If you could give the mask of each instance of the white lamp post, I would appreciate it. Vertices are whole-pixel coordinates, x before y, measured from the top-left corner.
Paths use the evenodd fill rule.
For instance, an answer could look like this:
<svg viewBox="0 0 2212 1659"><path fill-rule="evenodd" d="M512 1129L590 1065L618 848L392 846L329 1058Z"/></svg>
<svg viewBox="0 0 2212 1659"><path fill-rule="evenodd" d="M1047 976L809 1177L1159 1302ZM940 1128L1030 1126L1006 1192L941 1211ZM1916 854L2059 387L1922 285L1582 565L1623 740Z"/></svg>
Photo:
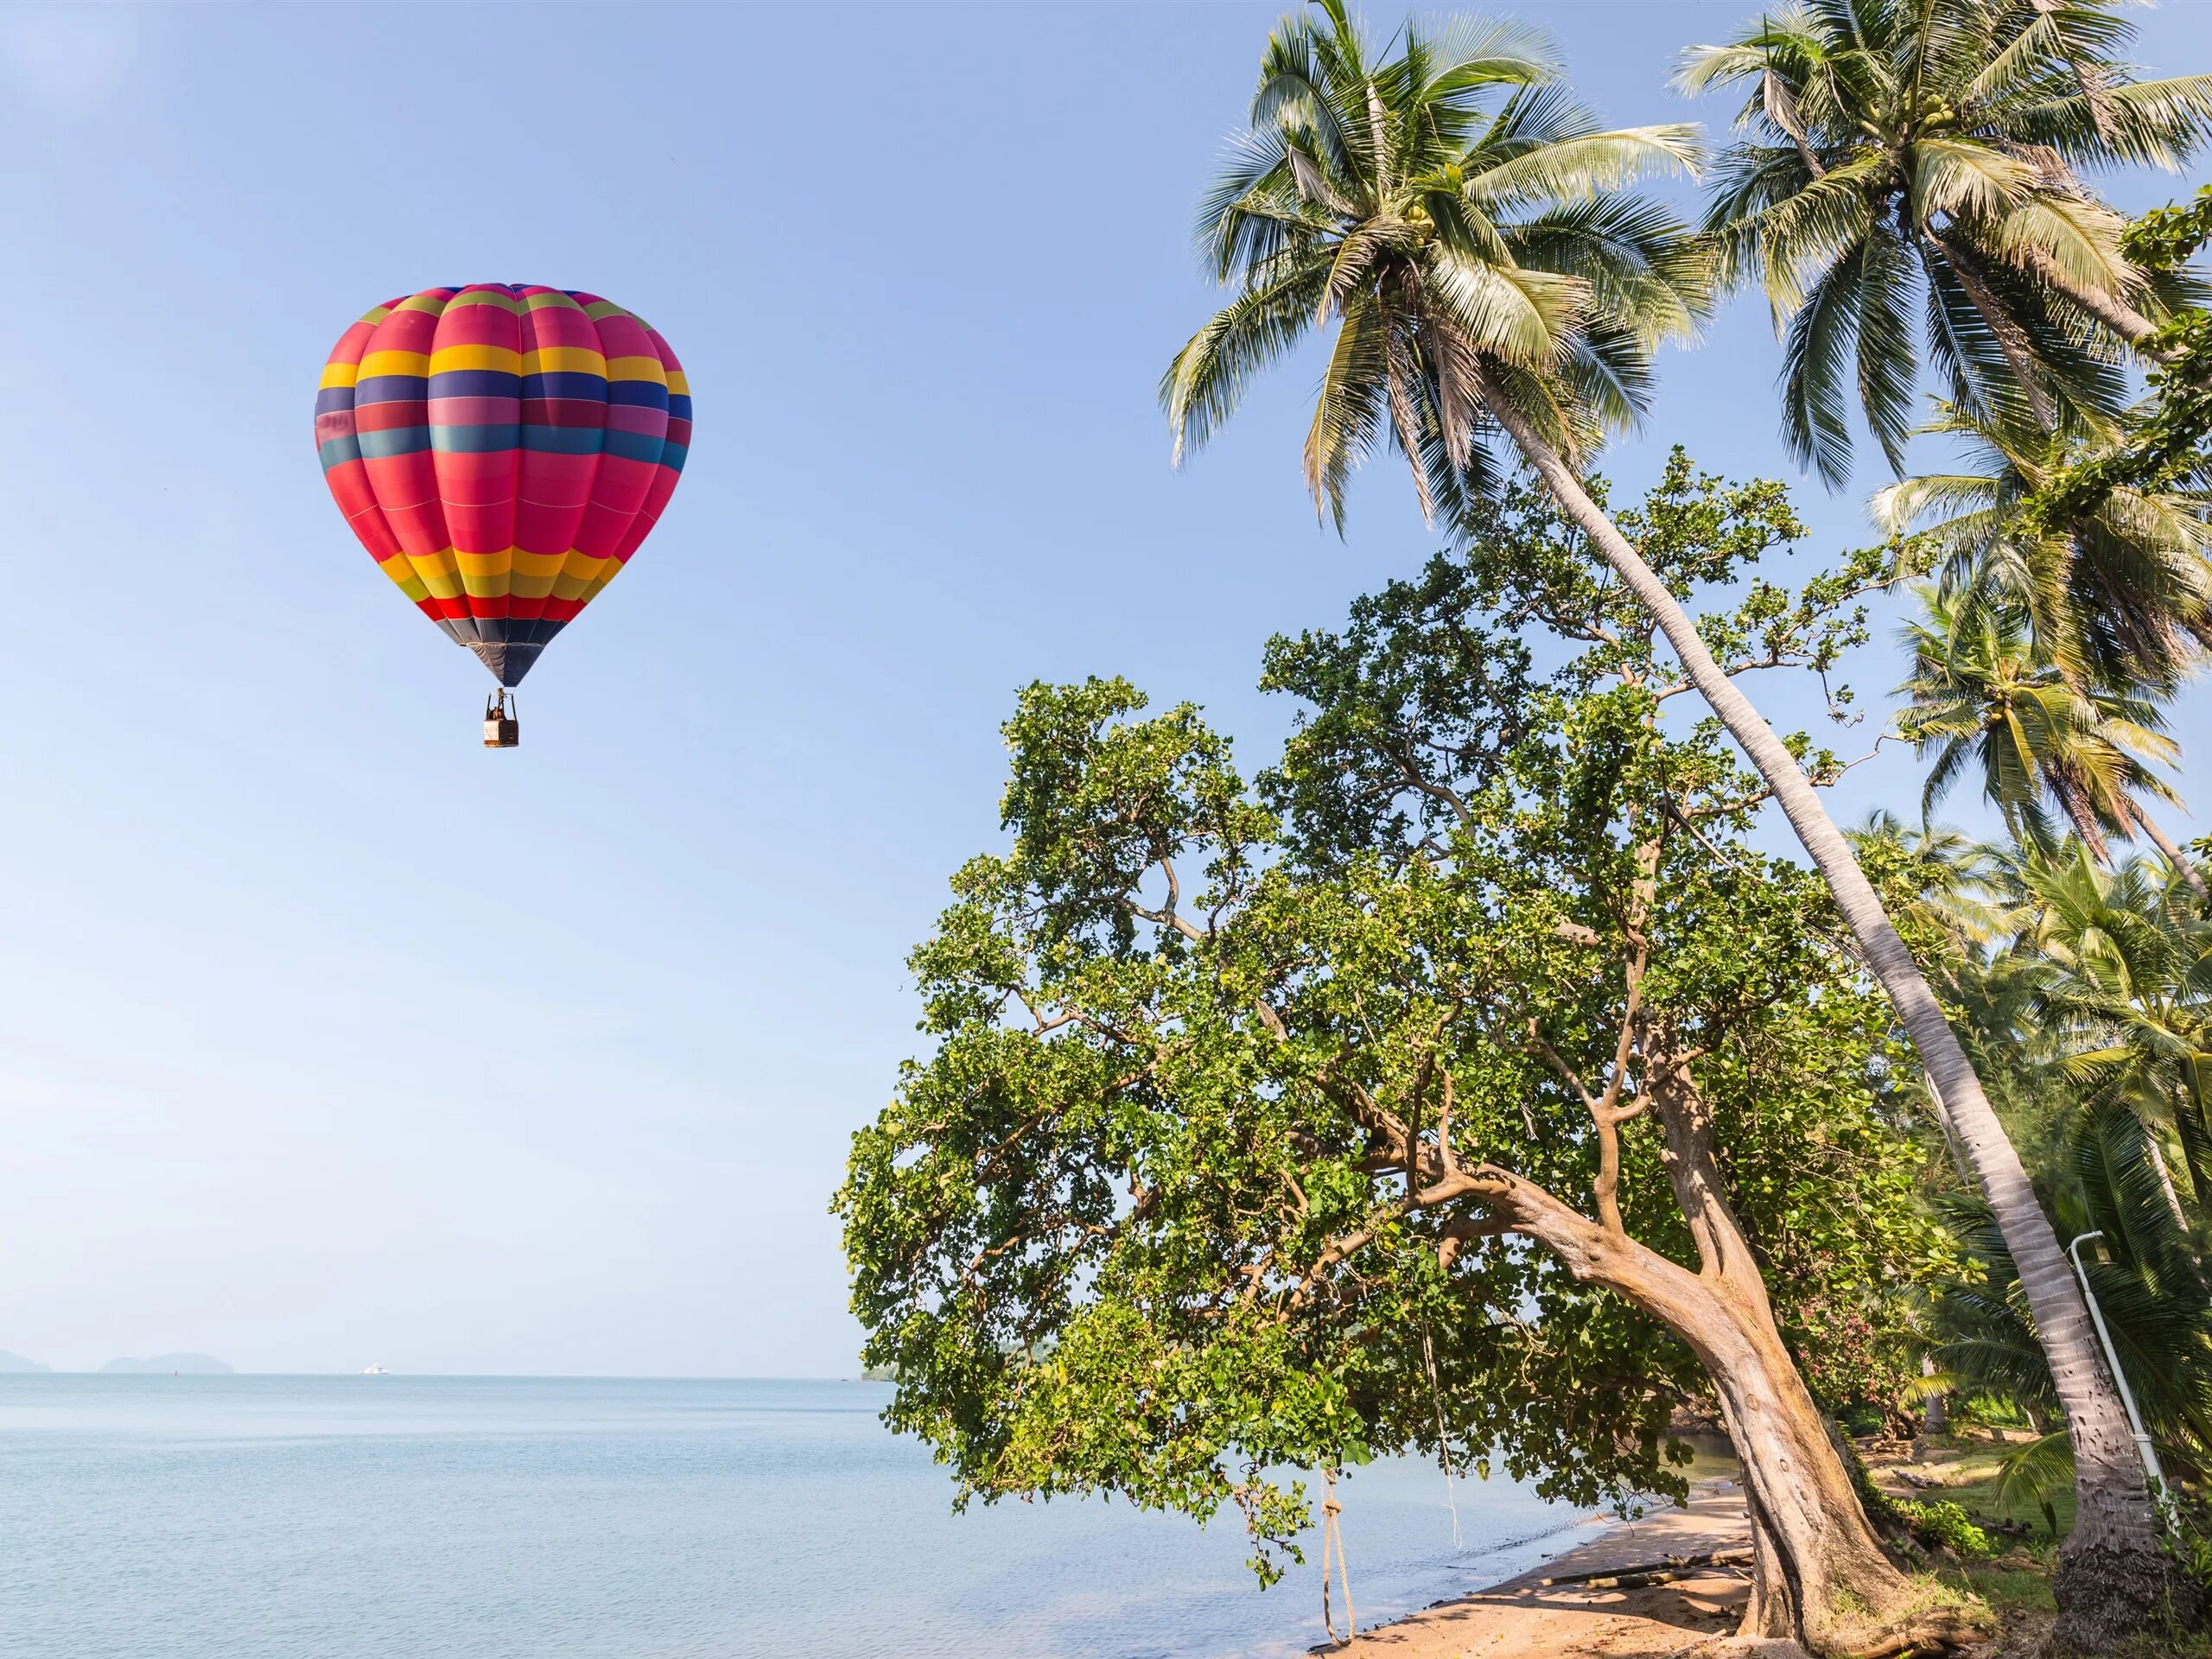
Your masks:
<svg viewBox="0 0 2212 1659"><path fill-rule="evenodd" d="M2162 1471L2151 1438L2145 1430L2131 1389L2090 1285L2079 1253L2082 1243L2105 1236L2101 1230L2079 1235L2069 1247L2069 1252L2125 1409L2143 1465L2162 1509L2167 1503L2167 1495Z"/></svg>

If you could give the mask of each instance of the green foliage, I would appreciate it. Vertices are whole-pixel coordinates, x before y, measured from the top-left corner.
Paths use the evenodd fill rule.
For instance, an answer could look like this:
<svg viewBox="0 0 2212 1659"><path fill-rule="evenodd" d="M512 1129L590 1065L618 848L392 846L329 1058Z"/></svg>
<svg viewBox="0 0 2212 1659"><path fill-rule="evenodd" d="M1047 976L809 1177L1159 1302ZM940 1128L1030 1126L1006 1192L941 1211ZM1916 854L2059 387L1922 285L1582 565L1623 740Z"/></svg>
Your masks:
<svg viewBox="0 0 2212 1659"><path fill-rule="evenodd" d="M2117 408L2123 389L2093 296L2139 294L2143 277L2121 246L2121 220L2083 185L2079 170L2116 163L2171 164L2196 150L2212 123L2212 76L2136 82L2121 58L2132 29L2105 5L2047 6L2031 0L1948 0L1938 5L1839 0L1763 13L1728 42L1690 50L1679 80L1685 91L1742 87L1737 140L1718 161L1706 223L1729 283L1762 282L1784 334L1783 436L1793 454L1838 486L1849 477L1853 403L1894 467L1901 467L1923 353L1958 407L2014 425L2100 424ZM2145 302L2162 308L2176 296L2154 281Z"/></svg>
<svg viewBox="0 0 2212 1659"><path fill-rule="evenodd" d="M1935 755L1921 802L1924 815L1970 766L1980 771L1984 798L1997 806L2017 840L2047 850L2057 843L2050 810L2052 806L2099 857L2107 855L2106 834L2138 834L2144 817L2143 796L2172 803L2178 798L2149 763L2174 760L2178 748L2162 731L2164 715L2152 699L2081 683L2067 676L2032 640L2025 610L1999 594L1921 588L1922 614L1902 632L1914 653L1899 728L1922 755Z"/></svg>
<svg viewBox="0 0 2212 1659"><path fill-rule="evenodd" d="M1916 1540L1927 1548L1948 1547L1961 1556L1986 1557L1996 1553L1994 1546L1987 1533L1973 1521L1965 1510L1955 1502L1941 1501L1894 1500L1891 1507L1910 1529Z"/></svg>
<svg viewBox="0 0 2212 1659"><path fill-rule="evenodd" d="M2104 1238L2089 1262L2089 1281L2169 1475L2192 1491L2212 1481L2212 1286L2203 1265L2203 1197L2212 1168L2204 1091L2212 1040L2212 930L2186 883L2133 861L2106 872L2075 842L2046 851L1944 849L1944 856L1916 856L1909 838L1893 828L1859 838L1869 867L1921 892L1913 944L1936 969L2062 1238L2099 1230ZM1955 1193L1941 1200L1971 1265L1932 1300L1935 1357L1966 1396L1962 1415L1995 1416L1987 1405L2011 1407L2043 1434L2006 1453L1996 1494L2012 1513L2042 1513L2054 1533L2074 1468L2054 1389L2008 1255L1980 1201Z"/></svg>
<svg viewBox="0 0 2212 1659"><path fill-rule="evenodd" d="M2076 431L2024 429L1941 404L1926 430L1959 442L1952 470L1907 479L1877 493L1871 505L1877 521L1893 534L1907 534L1941 573L1941 601L1948 606L1984 605L2024 615L2034 652L2075 688L2170 693L2190 677L2212 631L2212 529L2193 480L2107 489L2056 518L2036 507L2038 493L2110 442Z"/></svg>
<svg viewBox="0 0 2212 1659"><path fill-rule="evenodd" d="M1279 760L1248 785L1225 740L1186 704L1155 715L1124 681L1028 688L1008 723L1007 849L963 866L936 931L912 957L929 1046L855 1147L838 1198L869 1364L896 1366L891 1425L929 1440L968 1499L1101 1491L1204 1517L1235 1505L1273 1575L1310 1516L1301 1471L1410 1448L1477 1469L1494 1459L1548 1494L1582 1503L1683 1490L1669 1413L1706 1380L1680 1338L1533 1240L1512 1205L1598 1209L1606 1167L1585 1094L1622 1078L1623 1028L1691 1052L1726 1197L1797 1336L1803 1296L1900 1297L1945 1262L1945 1244L1916 1199L1916 1094L1878 995L1830 943L1838 926L1818 878L1745 844L1763 791L1707 721L1675 730L1662 716L1681 685L1640 609L1582 560L1573 531L1539 499L1509 492L1469 548L1357 605L1346 630L1272 642L1266 683L1305 705ZM1736 665L1825 666L1866 628L1855 600L1886 566L1873 555L1789 592L1758 578L1759 555L1797 530L1778 489L1700 478L1681 459L1634 516L1649 556L1678 583L1724 594L1709 629ZM1627 1235L1681 1263L1700 1258L1649 1117L1620 1132L1617 1199Z"/></svg>
<svg viewBox="0 0 2212 1659"><path fill-rule="evenodd" d="M2089 517L2116 491L2150 493L2183 485L2201 485L2212 429L2212 311L2199 303L2177 309L2144 347L2159 365L2149 376L2152 391L2148 412L2130 422L2123 439L2106 453L2067 468L2029 499L2023 510L2028 522L2037 526L2064 524ZM2131 225L2122 244L2129 257L2149 272L2178 273L2212 236L2212 186L2206 186L2190 204L2153 210Z"/></svg>
<svg viewBox="0 0 2212 1659"><path fill-rule="evenodd" d="M1228 420L1253 380L1317 330L1336 325L1305 448L1304 471L1317 506L1342 527L1350 476L1381 445L1406 460L1425 514L1451 521L1503 477L1486 411L1503 398L1563 453L1575 454L1637 419L1648 402L1655 347L1690 335L1707 302L1707 258L1695 239L1660 205L1627 188L1643 173L1688 170L1695 157L1694 130L1672 124L1605 131L1561 84L1554 54L1539 34L1513 22L1456 22L1433 30L1411 21L1379 48L1338 0L1315 0L1309 12L1285 18L1270 38L1236 151L1201 207L1198 242L1211 274L1236 295L1179 353L1160 383L1179 459Z"/></svg>

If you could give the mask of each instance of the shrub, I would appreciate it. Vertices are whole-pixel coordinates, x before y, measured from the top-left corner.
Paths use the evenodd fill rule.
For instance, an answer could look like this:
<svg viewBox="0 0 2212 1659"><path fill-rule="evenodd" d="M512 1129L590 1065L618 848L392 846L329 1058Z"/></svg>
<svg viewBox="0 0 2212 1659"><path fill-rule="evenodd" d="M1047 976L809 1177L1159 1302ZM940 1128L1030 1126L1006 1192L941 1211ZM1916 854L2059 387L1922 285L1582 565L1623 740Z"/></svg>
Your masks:
<svg viewBox="0 0 2212 1659"><path fill-rule="evenodd" d="M1961 1556L1986 1557L1995 1554L1995 1548L1986 1532L1975 1522L1958 1503L1946 1501L1926 1503L1912 1500L1891 1500L1891 1508L1907 1524L1916 1540L1929 1548L1947 1545Z"/></svg>

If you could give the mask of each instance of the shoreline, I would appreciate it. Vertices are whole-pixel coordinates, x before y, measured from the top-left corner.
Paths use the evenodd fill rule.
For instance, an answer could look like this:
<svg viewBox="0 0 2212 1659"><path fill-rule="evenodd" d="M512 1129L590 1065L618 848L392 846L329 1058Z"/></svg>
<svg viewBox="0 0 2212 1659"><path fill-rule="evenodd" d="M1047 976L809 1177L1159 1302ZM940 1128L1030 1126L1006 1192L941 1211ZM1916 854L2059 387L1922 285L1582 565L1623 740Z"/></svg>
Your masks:
<svg viewBox="0 0 2212 1659"><path fill-rule="evenodd" d="M1693 1484L1688 1504L1630 1520L1600 1515L1589 1519L1610 1522L1594 1535L1516 1574L1362 1631L1347 1644L1320 1643L1309 1652L1362 1659L1683 1659L1698 1654L1800 1655L1795 1643L1733 1639L1749 1584L1742 1570L1728 1564L1700 1568L1661 1585L1619 1586L1612 1575L1680 1558L1749 1548L1749 1525L1743 1491L1733 1477L1715 1475Z"/></svg>

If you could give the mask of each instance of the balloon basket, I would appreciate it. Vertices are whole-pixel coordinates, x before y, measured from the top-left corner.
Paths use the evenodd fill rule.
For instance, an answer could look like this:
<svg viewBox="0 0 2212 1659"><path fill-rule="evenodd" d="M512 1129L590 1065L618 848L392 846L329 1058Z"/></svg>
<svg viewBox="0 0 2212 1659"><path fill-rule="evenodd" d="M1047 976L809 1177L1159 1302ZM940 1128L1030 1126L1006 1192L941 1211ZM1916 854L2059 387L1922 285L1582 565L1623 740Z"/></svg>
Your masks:
<svg viewBox="0 0 2212 1659"><path fill-rule="evenodd" d="M518 725L511 693L503 687L487 697L483 725L483 745L488 748L512 748L518 746Z"/></svg>

